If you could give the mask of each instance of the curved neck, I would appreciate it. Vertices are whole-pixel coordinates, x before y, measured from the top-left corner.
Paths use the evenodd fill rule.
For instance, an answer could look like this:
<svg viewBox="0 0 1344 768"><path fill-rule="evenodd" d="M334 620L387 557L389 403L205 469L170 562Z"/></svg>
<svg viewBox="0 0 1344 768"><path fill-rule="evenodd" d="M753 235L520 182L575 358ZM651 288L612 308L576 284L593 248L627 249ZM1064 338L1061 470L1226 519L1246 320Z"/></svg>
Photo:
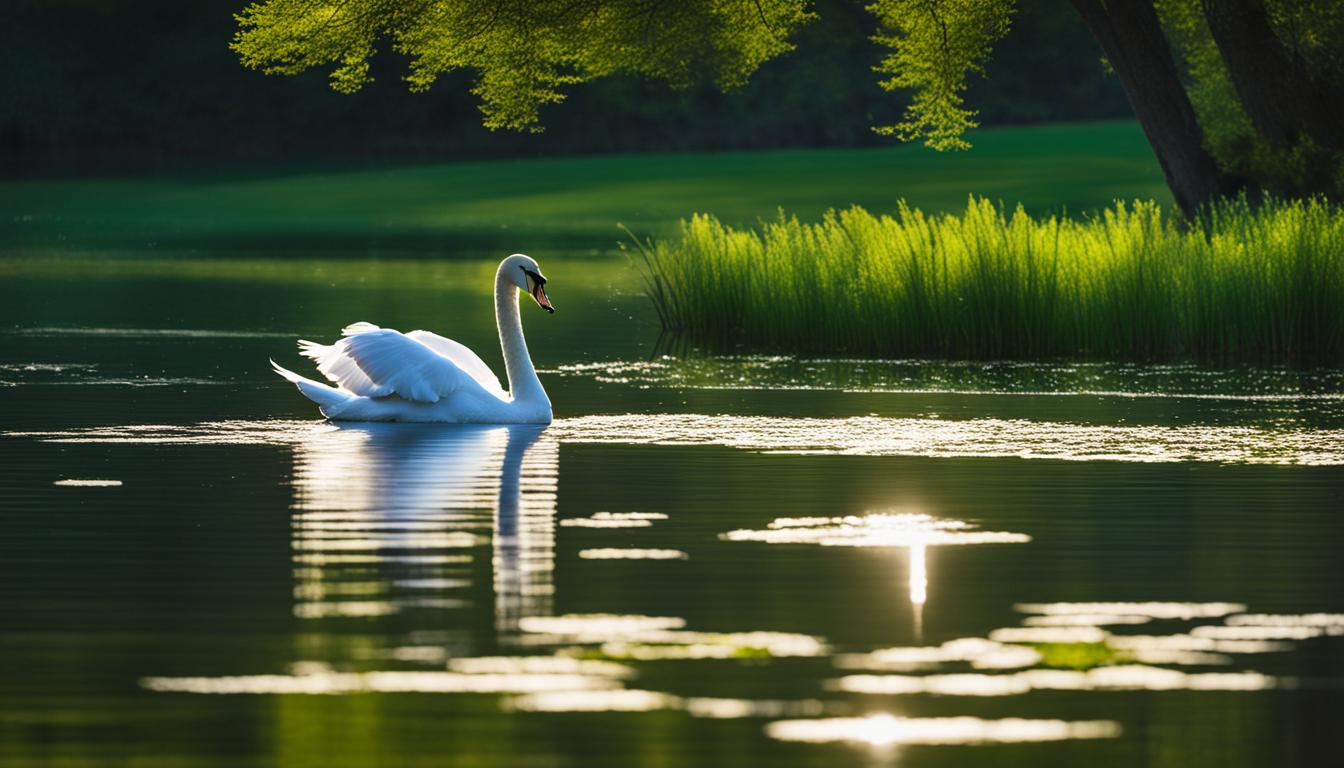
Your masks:
<svg viewBox="0 0 1344 768"><path fill-rule="evenodd" d="M495 290L495 307L497 324L505 365L510 395L514 401L535 400L547 401L546 395L537 376L528 351L521 324L519 308L519 288L501 272L497 272Z"/></svg>

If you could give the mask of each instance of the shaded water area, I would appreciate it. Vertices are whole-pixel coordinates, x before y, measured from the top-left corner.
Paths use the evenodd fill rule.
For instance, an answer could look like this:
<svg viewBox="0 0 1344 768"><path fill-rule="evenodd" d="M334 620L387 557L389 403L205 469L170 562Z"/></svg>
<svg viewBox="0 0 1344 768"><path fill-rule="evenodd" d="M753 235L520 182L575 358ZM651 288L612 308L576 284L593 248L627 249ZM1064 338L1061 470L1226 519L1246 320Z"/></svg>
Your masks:
<svg viewBox="0 0 1344 768"><path fill-rule="evenodd" d="M1340 764L1344 750L1334 726L1344 697L1344 376L1339 371L1227 370L1090 363L977 363L712 357L661 344L636 271L618 256L538 252L558 314L524 307L524 326L558 419L544 428L329 424L268 366L268 358L307 372L292 339L329 340L355 319L408 330L424 326L466 343L502 372L491 312L492 259L245 257L100 253L9 256L0 268L0 765L837 765L1263 766Z"/></svg>

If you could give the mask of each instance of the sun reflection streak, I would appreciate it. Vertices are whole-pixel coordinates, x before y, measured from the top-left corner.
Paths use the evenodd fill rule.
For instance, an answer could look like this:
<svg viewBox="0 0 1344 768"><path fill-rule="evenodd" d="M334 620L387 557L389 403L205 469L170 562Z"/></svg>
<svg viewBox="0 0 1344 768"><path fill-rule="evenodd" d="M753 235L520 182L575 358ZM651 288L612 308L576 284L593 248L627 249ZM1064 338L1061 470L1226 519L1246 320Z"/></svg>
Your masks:
<svg viewBox="0 0 1344 768"><path fill-rule="evenodd" d="M913 635L918 639L923 638L923 620L929 585L927 560L929 547L964 545L1023 543L1031 541L1030 536L1021 533L978 530L974 524L965 521L936 517L925 513L903 512L870 512L865 514L828 517L777 518L761 530L740 529L721 534L720 538L727 541L775 544L809 544L832 547L903 548L907 550L907 588L911 610Z"/></svg>
<svg viewBox="0 0 1344 768"><path fill-rule="evenodd" d="M912 607L914 636L920 640L923 636L923 612L927 597L928 582L926 560L926 544L914 544L909 547L909 597Z"/></svg>

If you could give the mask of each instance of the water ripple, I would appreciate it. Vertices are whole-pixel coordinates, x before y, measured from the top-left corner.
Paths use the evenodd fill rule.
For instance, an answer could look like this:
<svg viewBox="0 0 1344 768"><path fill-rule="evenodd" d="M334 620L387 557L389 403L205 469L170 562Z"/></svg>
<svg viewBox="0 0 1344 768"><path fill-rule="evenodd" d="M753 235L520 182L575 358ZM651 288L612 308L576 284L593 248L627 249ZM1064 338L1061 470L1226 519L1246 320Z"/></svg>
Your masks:
<svg viewBox="0 0 1344 768"><path fill-rule="evenodd" d="M911 359L810 359L787 356L663 356L653 360L625 360L571 363L544 372L550 374L639 387L723 390L778 390L916 394L975 394L1141 398L1181 398L1259 401L1344 401L1344 373L1337 369L1300 370L1286 367L1214 369L1191 364L1157 365L1105 362L952 361Z"/></svg>
<svg viewBox="0 0 1344 768"><path fill-rule="evenodd" d="M1184 462L1328 465L1344 464L1344 430L1207 425L1157 426L1087 425L1041 421L990 418L959 420L920 418L857 417L829 419L679 414L586 416L557 421L551 433L563 442L686 445L712 444L770 453L943 457L1009 457L1079 461Z"/></svg>
<svg viewBox="0 0 1344 768"><path fill-rule="evenodd" d="M162 338L292 338L295 334L291 332L257 331L212 329L138 328L94 327L26 327L13 329L13 333L28 336L86 336L128 338Z"/></svg>
<svg viewBox="0 0 1344 768"><path fill-rule="evenodd" d="M959 420L928 418L849 417L845 418L800 418L690 414L624 414L586 416L556 420L547 431L548 437L564 443L598 443L672 445L716 445L767 453L937 457L1007 457L1077 461L1170 462L1204 462L1236 464L1344 465L1344 429L1211 425L1086 425L1060 422L988 418ZM127 425L56 431L3 432L0 436L64 443L209 444L299 444L339 427L325 422L290 420L237 420L184 425Z"/></svg>

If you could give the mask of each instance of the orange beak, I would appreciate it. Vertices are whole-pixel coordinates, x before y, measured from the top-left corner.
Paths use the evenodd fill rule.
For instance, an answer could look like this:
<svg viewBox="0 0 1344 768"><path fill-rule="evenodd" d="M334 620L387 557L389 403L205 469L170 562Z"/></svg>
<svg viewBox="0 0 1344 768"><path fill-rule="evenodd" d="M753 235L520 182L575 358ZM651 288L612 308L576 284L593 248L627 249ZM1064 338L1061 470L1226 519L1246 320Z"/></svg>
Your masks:
<svg viewBox="0 0 1344 768"><path fill-rule="evenodd" d="M531 285L531 294L538 305L549 313L554 313L555 309L551 303L544 289L544 283L540 281L534 280L529 274L528 281Z"/></svg>

